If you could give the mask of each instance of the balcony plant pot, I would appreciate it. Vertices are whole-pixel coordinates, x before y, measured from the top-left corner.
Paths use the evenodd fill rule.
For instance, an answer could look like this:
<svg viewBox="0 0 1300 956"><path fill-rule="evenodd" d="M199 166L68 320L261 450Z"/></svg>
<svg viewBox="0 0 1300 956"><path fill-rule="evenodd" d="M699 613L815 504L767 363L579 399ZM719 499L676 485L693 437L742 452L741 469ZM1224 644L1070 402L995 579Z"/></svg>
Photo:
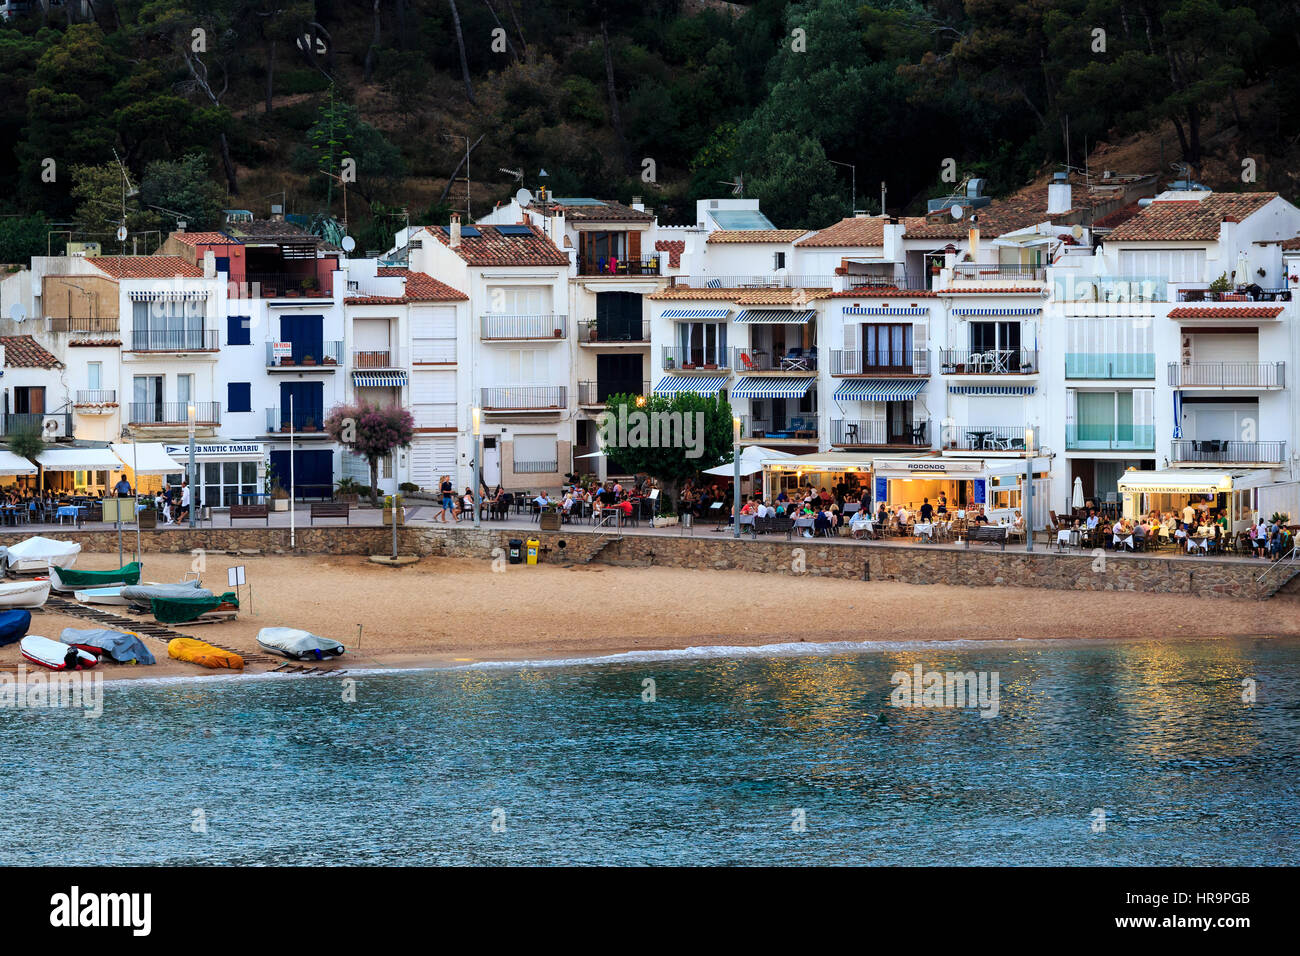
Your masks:
<svg viewBox="0 0 1300 956"><path fill-rule="evenodd" d="M283 497L272 497L271 502L273 512L287 512L289 507L289 499L286 492Z"/></svg>
<svg viewBox="0 0 1300 956"><path fill-rule="evenodd" d="M321 360L323 365L335 366L338 364L337 360L331 357L325 358Z"/></svg>
<svg viewBox="0 0 1300 956"><path fill-rule="evenodd" d="M315 359L311 356L304 356L302 363L303 366L313 366L313 367L317 364Z"/></svg>
<svg viewBox="0 0 1300 956"><path fill-rule="evenodd" d="M553 330L554 338L558 339L562 337L563 333L562 329L557 328Z"/></svg>
<svg viewBox="0 0 1300 956"><path fill-rule="evenodd" d="M561 530L562 522L562 515L557 511L545 511L540 514L539 519L539 529L545 531L557 531Z"/></svg>
<svg viewBox="0 0 1300 956"><path fill-rule="evenodd" d="M281 357L279 361L282 367L291 367L295 365L294 359L291 357Z"/></svg>
<svg viewBox="0 0 1300 956"><path fill-rule="evenodd" d="M158 512L150 507L140 511L137 517L141 529L157 529L157 522Z"/></svg>
<svg viewBox="0 0 1300 956"><path fill-rule="evenodd" d="M286 434L292 433L292 427L290 423L286 421L281 424L280 428L280 432Z"/></svg>

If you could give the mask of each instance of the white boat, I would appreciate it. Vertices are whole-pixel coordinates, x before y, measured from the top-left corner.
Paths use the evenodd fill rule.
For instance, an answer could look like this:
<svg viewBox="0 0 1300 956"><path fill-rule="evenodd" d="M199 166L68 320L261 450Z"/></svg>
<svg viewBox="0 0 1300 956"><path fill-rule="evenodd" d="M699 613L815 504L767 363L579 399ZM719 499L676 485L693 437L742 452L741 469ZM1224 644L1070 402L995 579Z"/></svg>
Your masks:
<svg viewBox="0 0 1300 956"><path fill-rule="evenodd" d="M121 596L121 586L114 587L94 588L74 591L74 597L79 603L124 606L128 604L127 600Z"/></svg>
<svg viewBox="0 0 1300 956"><path fill-rule="evenodd" d="M81 547L79 543L46 538L41 536L33 536L9 547L6 554L9 570L18 573L47 573L51 565L58 565L67 568L74 566Z"/></svg>
<svg viewBox="0 0 1300 956"><path fill-rule="evenodd" d="M268 651L296 660L319 660L329 657L343 655L345 647L337 641L312 634L304 630L284 627L269 627L260 629L257 638L259 646Z"/></svg>
<svg viewBox="0 0 1300 956"><path fill-rule="evenodd" d="M20 645L22 657L35 664L54 670L67 670L69 653L75 653L77 664L73 669L79 670L93 667L98 661L97 656L38 635L29 635L22 638Z"/></svg>
<svg viewBox="0 0 1300 956"><path fill-rule="evenodd" d="M25 581L0 582L0 608L40 608L46 603L50 592L50 582L46 580L29 580Z"/></svg>

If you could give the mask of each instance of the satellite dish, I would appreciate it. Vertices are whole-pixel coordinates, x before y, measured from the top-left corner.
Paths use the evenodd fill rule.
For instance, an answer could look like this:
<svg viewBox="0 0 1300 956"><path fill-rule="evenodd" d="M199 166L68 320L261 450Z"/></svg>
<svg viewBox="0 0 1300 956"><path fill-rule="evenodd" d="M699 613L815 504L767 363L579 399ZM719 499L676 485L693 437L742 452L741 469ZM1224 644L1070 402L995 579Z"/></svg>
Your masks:
<svg viewBox="0 0 1300 956"><path fill-rule="evenodd" d="M128 232L127 228L124 225L119 227L116 233L116 237L119 242L123 242L127 238Z"/></svg>
<svg viewBox="0 0 1300 956"><path fill-rule="evenodd" d="M514 198L518 205L522 207L526 207L532 203L534 199L532 192L526 188L520 188L516 193Z"/></svg>
<svg viewBox="0 0 1300 956"><path fill-rule="evenodd" d="M539 172L539 178L549 178L548 174L543 167Z"/></svg>
<svg viewBox="0 0 1300 956"><path fill-rule="evenodd" d="M11 306L10 315L13 321L22 323L27 317L25 307L20 303L16 303Z"/></svg>
<svg viewBox="0 0 1300 956"><path fill-rule="evenodd" d="M965 208L959 204L954 204L950 209L950 214L954 220L959 220L965 215Z"/></svg>
<svg viewBox="0 0 1300 956"><path fill-rule="evenodd" d="M1080 224L1076 224L1072 227L1071 232L1072 236L1077 240L1081 239L1084 230Z"/></svg>
<svg viewBox="0 0 1300 956"><path fill-rule="evenodd" d="M341 246L344 251L350 253L356 248L356 242L354 238L350 236L344 236L341 242Z"/></svg>

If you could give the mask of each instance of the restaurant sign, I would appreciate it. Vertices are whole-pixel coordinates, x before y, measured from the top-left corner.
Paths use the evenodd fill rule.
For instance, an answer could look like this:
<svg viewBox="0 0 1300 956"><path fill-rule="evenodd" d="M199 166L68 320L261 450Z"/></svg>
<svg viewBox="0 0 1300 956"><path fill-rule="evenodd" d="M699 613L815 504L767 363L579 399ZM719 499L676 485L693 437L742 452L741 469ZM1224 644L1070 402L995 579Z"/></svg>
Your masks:
<svg viewBox="0 0 1300 956"><path fill-rule="evenodd" d="M240 460L261 460L264 456L264 446L260 443L195 443L195 459ZM179 461L188 460L189 444L167 444L165 448L167 455Z"/></svg>
<svg viewBox="0 0 1300 956"><path fill-rule="evenodd" d="M877 458L874 469L878 473L910 474L943 476L953 474L979 473L984 470L984 462L976 460L946 460L924 459L885 461Z"/></svg>

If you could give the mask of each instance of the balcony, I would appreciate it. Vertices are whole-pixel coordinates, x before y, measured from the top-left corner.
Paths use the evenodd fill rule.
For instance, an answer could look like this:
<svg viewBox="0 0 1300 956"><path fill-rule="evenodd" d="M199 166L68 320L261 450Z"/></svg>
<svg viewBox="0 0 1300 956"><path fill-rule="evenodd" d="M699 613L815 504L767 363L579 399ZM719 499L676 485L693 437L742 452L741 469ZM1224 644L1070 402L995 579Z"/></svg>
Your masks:
<svg viewBox="0 0 1300 956"><path fill-rule="evenodd" d="M196 412L195 425L214 426L220 424L220 402L202 402L140 403L132 402L128 408L128 423L135 426L188 426L188 408L191 403Z"/></svg>
<svg viewBox="0 0 1300 956"><path fill-rule="evenodd" d="M120 330L120 323L117 317L72 318L60 317L48 317L46 321L47 331L54 333L62 333L83 334L93 336L107 335L116 336Z"/></svg>
<svg viewBox="0 0 1300 956"><path fill-rule="evenodd" d="M662 368L669 371L709 371L726 370L730 368L726 349L714 347L694 347L662 346Z"/></svg>
<svg viewBox="0 0 1300 956"><path fill-rule="evenodd" d="M1058 301L1067 304L1074 303L1144 303L1164 302L1168 300L1168 279L1163 276L1120 275L1116 276L1074 275L1067 270L1059 270L1055 273L1053 297Z"/></svg>
<svg viewBox="0 0 1300 956"><path fill-rule="evenodd" d="M1214 362L1185 364L1168 363L1169 385L1176 388L1280 389L1285 387L1285 362L1267 363Z"/></svg>
<svg viewBox="0 0 1300 956"><path fill-rule="evenodd" d="M578 322L578 340L580 345L649 347L650 343L650 321L643 319L638 328L624 329L615 329L609 326L603 329L598 327L598 321L594 319L583 319Z"/></svg>
<svg viewBox="0 0 1300 956"><path fill-rule="evenodd" d="M732 367L739 371L748 372L815 373L818 367L818 355L815 348L805 351L801 349L792 349L780 354L761 349L735 348Z"/></svg>
<svg viewBox="0 0 1300 956"><path fill-rule="evenodd" d="M485 412L517 411L544 412L558 412L567 408L567 388L563 386L544 387L526 386L481 388L481 407Z"/></svg>
<svg viewBox="0 0 1300 956"><path fill-rule="evenodd" d="M642 395L650 395L650 382L630 380L626 381L583 381L578 383L578 405L583 406L604 406L608 396L621 394Z"/></svg>
<svg viewBox="0 0 1300 956"><path fill-rule="evenodd" d="M558 462L554 460L515 460L512 465L512 469L515 474L548 474L558 472Z"/></svg>
<svg viewBox="0 0 1300 956"><path fill-rule="evenodd" d="M356 370L389 370L402 369L400 351L395 349L372 349L370 350L352 350L351 355L351 367Z"/></svg>
<svg viewBox="0 0 1300 956"><path fill-rule="evenodd" d="M1155 447L1155 424L1131 425L1081 425L1066 423L1066 449L1072 451L1153 451Z"/></svg>
<svg viewBox="0 0 1300 956"><path fill-rule="evenodd" d="M73 405L77 407L112 405L117 404L117 394L115 389L83 389L75 392Z"/></svg>
<svg viewBox="0 0 1300 956"><path fill-rule="evenodd" d="M877 352L853 350L831 350L831 375L844 377L859 376L886 377L929 377L929 350L894 350Z"/></svg>
<svg viewBox="0 0 1300 956"><path fill-rule="evenodd" d="M270 370L283 369L299 371L305 368L320 368L327 371L332 371L343 362L343 342L338 340L321 342L321 355L301 354L301 361L297 361L290 355L276 356L275 351L275 343L265 342L265 353L266 367Z"/></svg>
<svg viewBox="0 0 1300 956"><path fill-rule="evenodd" d="M567 336L567 316L562 314L485 314L480 317L481 327L480 336L483 341L561 340Z"/></svg>
<svg viewBox="0 0 1300 956"><path fill-rule="evenodd" d="M626 257L596 258L590 260L579 258L577 265L578 275L585 277L612 277L643 276L656 277L661 274L663 255L656 254L630 258Z"/></svg>
<svg viewBox="0 0 1300 956"><path fill-rule="evenodd" d="M266 433L274 435L286 435L291 434L297 437L329 438L328 434L324 431L323 424L296 407L291 418L289 409L276 407L266 409Z"/></svg>
<svg viewBox="0 0 1300 956"><path fill-rule="evenodd" d="M1036 374L1038 370L1038 350L1016 349L970 350L966 349L944 349L940 351L941 374L971 375Z"/></svg>
<svg viewBox="0 0 1300 956"><path fill-rule="evenodd" d="M275 273L250 273L246 274L246 282L250 289L250 298L332 298L332 273L327 273L324 279L314 275Z"/></svg>
<svg viewBox="0 0 1300 956"><path fill-rule="evenodd" d="M831 444L835 446L859 448L882 447L903 447L930 448L930 422L924 419L899 423L882 420L850 420L832 419L830 423L831 429Z"/></svg>
<svg viewBox="0 0 1300 956"><path fill-rule="evenodd" d="M1177 439L1171 442L1171 462L1178 463L1248 464L1278 465L1285 461L1285 441L1250 442L1223 440L1199 440Z"/></svg>
<svg viewBox="0 0 1300 956"><path fill-rule="evenodd" d="M220 333L216 330L197 329L179 330L167 330L143 329L131 331L129 351L140 353L177 353L214 352L218 351Z"/></svg>
<svg viewBox="0 0 1300 956"><path fill-rule="evenodd" d="M1155 379L1155 357L1153 353L1067 353L1065 357L1065 375L1067 379L1090 379L1099 380L1122 379Z"/></svg>
<svg viewBox="0 0 1300 956"><path fill-rule="evenodd" d="M912 291L925 290L930 287L925 274L903 273L888 275L849 274L843 277L845 291L859 291L869 295L872 289L892 289Z"/></svg>
<svg viewBox="0 0 1300 956"><path fill-rule="evenodd" d="M788 415L782 420L774 421L768 418L756 418L750 415L742 415L742 441L778 442L782 441L800 444L809 444L816 443L818 439L818 413L814 411L798 415Z"/></svg>
<svg viewBox="0 0 1300 956"><path fill-rule="evenodd" d="M1016 452L1025 453L1027 425L1005 426L979 425L965 425L963 426L950 426L944 435L943 448L947 450L995 452Z"/></svg>
<svg viewBox="0 0 1300 956"><path fill-rule="evenodd" d="M51 437L73 437L72 414L64 412L49 412L45 413L0 413L0 435L7 437L22 434L36 434ZM46 426L47 420L55 420L58 426L48 430Z"/></svg>
<svg viewBox="0 0 1300 956"><path fill-rule="evenodd" d="M952 269L952 280L957 281L986 281L998 283L1007 282L1025 282L1040 283L1046 280L1046 268L1042 266L1008 263L956 263Z"/></svg>
<svg viewBox="0 0 1300 956"><path fill-rule="evenodd" d="M794 274L752 275L708 275L675 277L671 283L672 287L746 289L788 288L795 289L834 289L841 278L831 274Z"/></svg>
<svg viewBox="0 0 1300 956"><path fill-rule="evenodd" d="M1208 289L1178 289L1176 296L1177 302L1202 302L1237 303L1292 301L1292 291L1285 287L1264 289L1260 288L1244 288L1231 291L1216 291Z"/></svg>

